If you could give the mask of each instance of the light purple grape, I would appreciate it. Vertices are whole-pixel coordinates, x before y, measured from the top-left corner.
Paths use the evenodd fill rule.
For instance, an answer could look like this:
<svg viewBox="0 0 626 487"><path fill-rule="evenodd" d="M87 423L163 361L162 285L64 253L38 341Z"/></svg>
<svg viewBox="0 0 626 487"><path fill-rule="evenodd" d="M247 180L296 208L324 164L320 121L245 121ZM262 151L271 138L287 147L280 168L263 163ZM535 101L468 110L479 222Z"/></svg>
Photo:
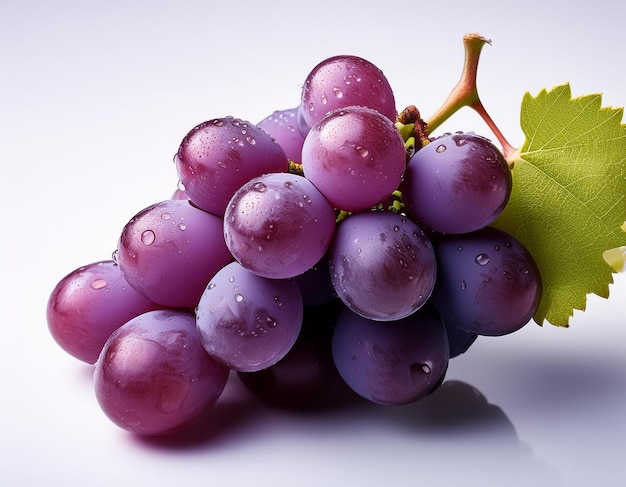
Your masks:
<svg viewBox="0 0 626 487"><path fill-rule="evenodd" d="M335 208L355 212L371 208L389 197L400 185L406 162L406 154L403 140L398 130L390 120L374 110L363 107L345 107L330 113L323 118L311 129L306 138L302 150L302 165L305 176L318 188Z"/></svg>
<svg viewBox="0 0 626 487"><path fill-rule="evenodd" d="M475 334L497 336L511 333L518 330L530 321L540 301L542 286L540 273L533 258L520 242L504 231L489 226L476 232L439 239L435 245L438 263L438 276L432 300L447 325Z"/></svg>
<svg viewBox="0 0 626 487"><path fill-rule="evenodd" d="M297 108L282 110L277 110L257 124L257 125L271 135L283 149L289 160L297 163L301 162L302 147L304 142L304 137L298 128L297 118Z"/></svg>
<svg viewBox="0 0 626 487"><path fill-rule="evenodd" d="M467 233L484 227L492 223L504 208L510 196L512 185L511 172L503 155L488 139L471 133L457 133L445 135L434 140L416 152L407 165L402 186L402 195L407 214L425 226L437 232L454 234Z"/></svg>
<svg viewBox="0 0 626 487"><path fill-rule="evenodd" d="M47 320L50 333L62 349L81 361L91 364L95 363L106 341L113 331L135 316L161 307L133 289L124 278L118 265L112 259L88 264L73 271L63 278L54 288L47 303Z"/></svg>
<svg viewBox="0 0 626 487"><path fill-rule="evenodd" d="M320 260L330 244L335 227L336 217L334 209L315 186L303 176L286 173L273 173L261 176L246 183L235 193L226 210L224 218L224 234L227 245L235 259L245 268L263 277L276 278L291 278L304 272Z"/></svg>
<svg viewBox="0 0 626 487"><path fill-rule="evenodd" d="M394 95L388 80L380 69L370 62L357 56L347 55L340 55L326 59L313 68L306 78L303 86L299 110L301 119L301 129L304 134L329 112L339 108L350 106L364 106L375 110L379 112L395 124L397 114Z"/></svg>
<svg viewBox="0 0 626 487"><path fill-rule="evenodd" d="M229 116L206 121L193 128L184 138L174 159L178 174L188 196L195 205L218 216L223 216L227 203L238 188L252 178L270 172L284 172L288 170L288 159L283 149L267 132L249 122Z"/></svg>
<svg viewBox="0 0 626 487"><path fill-rule="evenodd" d="M116 257L124 276L131 286L151 300L165 306L194 308L208 282L219 269L232 260L232 256L226 246L223 236L223 219L199 209L186 200L166 200L150 206L141 211L126 224L119 239Z"/></svg>
<svg viewBox="0 0 626 487"><path fill-rule="evenodd" d="M424 305L432 293L437 273L436 259L431 242L420 227L410 219L397 213L382 211L371 211L352 215L339 222L329 253L330 272L333 287L343 302L354 312L370 319L384 321L397 320L411 314Z"/></svg>
<svg viewBox="0 0 626 487"><path fill-rule="evenodd" d="M228 378L229 370L214 360L206 353L199 340L193 316L190 312L163 310L145 313L131 320L116 330L107 341L97 362L94 374L96 397L102 409L111 420L123 429L142 435L162 435L175 432L189 426L214 405L222 393Z"/></svg>
<svg viewBox="0 0 626 487"><path fill-rule="evenodd" d="M388 405L397 405L411 403L429 394L443 381L449 361L449 348L445 328L441 320L432 307L428 306L402 320L386 323L369 320L354 313L346 308L338 317L332 340L332 351L334 362L341 377L356 393L373 402Z"/></svg>
<svg viewBox="0 0 626 487"><path fill-rule="evenodd" d="M300 290L295 280L268 279L252 273L236 262L232 262L219 271L209 283L196 309L197 328L203 345L208 353L233 370L250 372L264 369L274 364L286 355L295 343L301 328L303 317L303 303Z"/></svg>

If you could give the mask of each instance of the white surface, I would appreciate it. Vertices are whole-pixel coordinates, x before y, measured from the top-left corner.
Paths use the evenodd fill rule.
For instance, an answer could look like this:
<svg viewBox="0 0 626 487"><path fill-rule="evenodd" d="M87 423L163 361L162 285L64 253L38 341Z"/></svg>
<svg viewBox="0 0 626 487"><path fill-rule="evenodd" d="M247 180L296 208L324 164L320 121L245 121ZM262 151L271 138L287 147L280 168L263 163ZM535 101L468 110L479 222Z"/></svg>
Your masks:
<svg viewBox="0 0 626 487"><path fill-rule="evenodd" d="M230 114L255 122L277 109L298 105L299 87L309 70L327 56L342 53L360 54L382 68L394 88L399 109L415 103L426 117L435 110L457 80L463 57L461 38L465 32L479 32L494 41L485 48L479 74L479 89L487 109L515 145L522 143L517 111L523 94L570 81L575 95L603 91L605 106L626 104L623 20L626 10L622 2L501 1L381 2L377 0L296 2L32 1L0 0L0 142L3 225L1 244L1 320L0 484L4 486L59 485L266 485L501 485L626 486L626 418L626 274L617 275L610 300L591 299L586 313L577 313L568 330L532 325L509 337L480 340L468 354L452 361L448 376L461 392L471 385L491 404L483 421L462 418L430 426L425 417L439 407L455 408L434 396L416 405L399 408L365 407L306 415L286 414L263 407L234 381L217 407L210 434L172 444L136 439L113 425L98 409L91 387L91 368L64 354L50 338L45 320L45 302L56 281L78 266L110 257L123 224L142 207L168 197L177 185L172 157L187 130L206 119ZM473 112L462 111L447 128L489 134Z"/></svg>

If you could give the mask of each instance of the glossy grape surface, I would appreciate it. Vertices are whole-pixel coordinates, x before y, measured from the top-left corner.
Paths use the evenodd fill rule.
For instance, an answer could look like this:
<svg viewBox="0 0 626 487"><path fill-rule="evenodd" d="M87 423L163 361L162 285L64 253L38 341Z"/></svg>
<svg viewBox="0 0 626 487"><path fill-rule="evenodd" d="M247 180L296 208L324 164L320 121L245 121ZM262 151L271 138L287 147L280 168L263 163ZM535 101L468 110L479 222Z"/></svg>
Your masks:
<svg viewBox="0 0 626 487"><path fill-rule="evenodd" d="M402 186L402 195L407 214L425 226L437 232L455 234L465 233L480 229L492 223L504 208L510 196L512 185L512 177L506 161L500 151L486 138L473 134L454 133L437 138L415 153L407 166Z"/></svg>
<svg viewBox="0 0 626 487"><path fill-rule="evenodd" d="M114 330L138 315L161 307L133 289L124 278L118 265L112 259L89 264L76 269L63 278L54 288L47 303L47 320L50 332L59 345L71 355L80 360L91 364L95 363L106 341Z"/></svg>
<svg viewBox="0 0 626 487"><path fill-rule="evenodd" d="M283 149L288 159L297 163L301 163L301 156L304 137L298 129L297 118L297 108L281 110L275 111L270 115L262 120L257 125L271 135Z"/></svg>
<svg viewBox="0 0 626 487"><path fill-rule="evenodd" d="M389 405L397 405L413 402L428 394L441 383L445 375L449 359L449 350L445 328L437 313L430 307L426 307L406 318L393 322L379 322L366 319L345 308L338 317L332 340L332 354L338 371L343 379L356 393L373 402Z"/></svg>
<svg viewBox="0 0 626 487"><path fill-rule="evenodd" d="M217 401L227 382L229 371L210 357L202 347L197 334L193 315L187 312L166 310L148 312L133 319L115 331L105 345L97 362L94 374L96 397L103 410L112 421L122 428L141 435L159 435L171 433L186 427L195 421Z"/></svg>
<svg viewBox="0 0 626 487"><path fill-rule="evenodd" d="M511 333L521 328L531 319L539 303L542 287L540 274L535 262L527 250L517 240L507 233L495 228L489 227L469 234L443 238L435 244L439 273L432 299L447 324L475 334L496 336Z"/></svg>
<svg viewBox="0 0 626 487"><path fill-rule="evenodd" d="M437 269L435 256L431 242L420 227L411 220L399 214L385 211L371 211L351 215L339 223L329 253L331 281L335 290L344 303L355 312L369 319L385 321L400 319L416 311L428 300L434 287Z"/></svg>
<svg viewBox="0 0 626 487"><path fill-rule="evenodd" d="M206 288L196 309L197 328L203 345L209 354L233 370L240 371L258 371L273 365L286 355L294 344L301 329L303 317L303 304L300 290L295 280L271 279L265 278L252 273L236 262L232 262L219 271Z"/></svg>
<svg viewBox="0 0 626 487"><path fill-rule="evenodd" d="M330 244L335 228L336 215L333 208L315 186L304 177L287 173L275 173L261 176L246 183L236 192L228 206L224 218L224 234L227 246L234 257L242 266L263 277L276 278L290 278L303 273L320 260Z"/></svg>
<svg viewBox="0 0 626 487"><path fill-rule="evenodd" d="M206 121L193 128L183 139L174 160L179 177L191 201L200 208L221 217L231 197L240 186L249 180L264 173L288 171L288 159L283 149L267 132L249 122L233 117L224 117Z"/></svg>
<svg viewBox="0 0 626 487"><path fill-rule="evenodd" d="M403 139L394 124L387 118L374 110L363 107L347 107L331 112L320 120L310 131L305 140L302 151L302 165L305 175L324 195L335 208L348 211L359 211L367 209L388 198L399 187L406 162L406 155Z"/></svg>
<svg viewBox="0 0 626 487"><path fill-rule="evenodd" d="M132 218L124 227L118 242L117 259L124 276L131 286L154 302L171 307L185 307L193 309L197 303L207 283L219 269L233 259L223 239L223 219L194 207L186 200L166 200L145 208Z"/></svg>
<svg viewBox="0 0 626 487"><path fill-rule="evenodd" d="M303 133L312 127L330 111L349 106L364 106L378 111L391 121L395 123L397 113L393 91L387 79L381 70L370 62L357 56L341 55L329 58L319 63L308 75L305 80L301 96L301 104L299 108Z"/></svg>

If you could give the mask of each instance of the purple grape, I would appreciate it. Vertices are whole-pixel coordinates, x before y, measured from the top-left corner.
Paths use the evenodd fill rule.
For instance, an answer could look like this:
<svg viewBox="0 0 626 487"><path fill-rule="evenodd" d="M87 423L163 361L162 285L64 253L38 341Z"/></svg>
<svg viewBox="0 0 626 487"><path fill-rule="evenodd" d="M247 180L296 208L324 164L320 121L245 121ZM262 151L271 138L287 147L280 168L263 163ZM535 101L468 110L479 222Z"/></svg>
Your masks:
<svg viewBox="0 0 626 487"><path fill-rule="evenodd" d="M447 326L452 326L475 334L496 336L511 333L521 328L531 319L540 301L542 286L539 271L533 258L520 242L504 231L489 226L478 231L462 235L445 237L435 243L438 266L438 277L432 299Z"/></svg>
<svg viewBox="0 0 626 487"><path fill-rule="evenodd" d="M302 165L305 176L316 185L333 206L339 209L353 212L369 209L387 198L398 188L405 168L406 156L403 139L395 126L391 121L374 110L362 107L346 107L330 113L320 120L311 130L305 140L302 151Z"/></svg>
<svg viewBox="0 0 626 487"><path fill-rule="evenodd" d="M330 270L333 287L346 306L356 313L373 320L388 321L406 317L424 305L430 296L435 283L437 267L432 245L422 230L415 222L397 213L382 211L372 211L352 215L341 221L337 228L329 253Z"/></svg>
<svg viewBox="0 0 626 487"><path fill-rule="evenodd" d="M249 271L236 262L232 262L219 271L207 286L196 309L197 326L203 346L209 354L233 370L240 371L256 371L264 369L274 364L287 354L295 342L300 331L303 317L303 303L300 289L294 280L269 279L257 275Z"/></svg>
<svg viewBox="0 0 626 487"><path fill-rule="evenodd" d="M297 115L297 108L282 110L277 110L257 124L257 125L271 135L283 149L288 159L297 163L301 162L302 147L304 142L304 137L298 128Z"/></svg>
<svg viewBox="0 0 626 487"><path fill-rule="evenodd" d="M304 82L299 110L301 129L304 134L329 112L336 109L351 106L364 106L378 111L388 119L395 123L397 114L394 95L388 80L380 69L365 59L356 56L346 55L341 55L329 58L321 62L309 73Z"/></svg>
<svg viewBox="0 0 626 487"><path fill-rule="evenodd" d="M67 275L56 285L49 298L47 305L47 323L52 336L63 349L75 358L90 364L95 363L106 341L113 331L135 316L161 307L133 289L124 278L118 265L113 260L107 260L80 267Z"/></svg>
<svg viewBox="0 0 626 487"><path fill-rule="evenodd" d="M194 308L208 282L219 269L233 259L223 239L223 219L199 209L186 200L166 200L150 206L135 215L124 227L119 239L116 257L124 276L131 286L151 300L165 306Z"/></svg>
<svg viewBox="0 0 626 487"><path fill-rule="evenodd" d="M204 350L197 334L193 315L182 311L162 310L145 313L131 320L116 330L107 341L97 362L94 375L96 396L101 408L112 421L122 428L141 435L160 435L172 433L188 426L215 404L227 382L229 370L212 359Z"/></svg>
<svg viewBox="0 0 626 487"><path fill-rule="evenodd" d="M467 233L484 227L492 223L504 208L510 196L512 185L511 172L501 152L486 138L470 133L456 133L445 135L434 140L416 152L408 163L401 188L407 214L423 225L437 232L455 234Z"/></svg>
<svg viewBox="0 0 626 487"><path fill-rule="evenodd" d="M308 409L332 403L341 381L333 362L330 343L336 314L341 305L336 301L326 305L305 308L302 329L294 346L282 359L272 366L258 372L239 372L238 376L246 387L263 400L275 406L299 409Z"/></svg>
<svg viewBox="0 0 626 487"><path fill-rule="evenodd" d="M230 199L237 189L250 179L269 172L284 172L288 170L288 159L283 149L267 132L248 122L232 117L224 117L204 122L193 128L184 138L174 159L179 177L191 201L200 208L221 217Z"/></svg>
<svg viewBox="0 0 626 487"><path fill-rule="evenodd" d="M337 370L343 379L356 393L373 402L388 405L398 405L413 402L427 395L440 385L445 375L449 360L449 348L445 328L441 320L432 307L427 306L406 318L392 322L380 322L369 320L346 309L340 313L336 323L332 340L332 353Z"/></svg>
<svg viewBox="0 0 626 487"><path fill-rule="evenodd" d="M320 260L330 244L335 227L336 217L334 209L312 183L302 176L286 173L271 173L256 178L246 183L236 192L228 206L224 218L224 234L227 245L235 259L247 269L263 277L276 278L290 278L303 273Z"/></svg>

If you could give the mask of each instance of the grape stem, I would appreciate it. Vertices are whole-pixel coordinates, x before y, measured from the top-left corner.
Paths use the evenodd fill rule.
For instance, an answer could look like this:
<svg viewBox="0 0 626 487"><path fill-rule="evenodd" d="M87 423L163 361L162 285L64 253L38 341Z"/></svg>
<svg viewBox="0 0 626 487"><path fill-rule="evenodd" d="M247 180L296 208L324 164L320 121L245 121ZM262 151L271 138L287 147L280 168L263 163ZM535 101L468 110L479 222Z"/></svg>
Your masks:
<svg viewBox="0 0 626 487"><path fill-rule="evenodd" d="M465 54L464 64L460 80L450 93L448 97L436 113L431 116L426 123L428 133L431 133L462 107L467 106L476 111L485 122L501 144L504 156L511 167L517 156L518 150L509 143L485 109L479 97L477 86L477 73L480 56L483 46L487 43L491 45L491 41L477 34L466 34L463 39Z"/></svg>

